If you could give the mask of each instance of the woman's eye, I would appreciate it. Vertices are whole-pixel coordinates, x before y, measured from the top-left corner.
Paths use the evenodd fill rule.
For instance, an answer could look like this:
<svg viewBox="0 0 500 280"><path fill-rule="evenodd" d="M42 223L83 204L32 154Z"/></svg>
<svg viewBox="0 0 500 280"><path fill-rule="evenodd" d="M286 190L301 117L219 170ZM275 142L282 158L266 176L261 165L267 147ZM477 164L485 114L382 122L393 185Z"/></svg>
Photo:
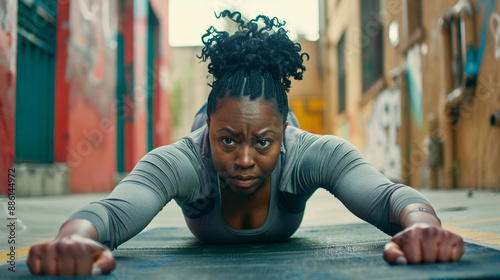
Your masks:
<svg viewBox="0 0 500 280"><path fill-rule="evenodd" d="M230 138L222 138L221 141L223 144L230 146L234 145L236 143Z"/></svg>
<svg viewBox="0 0 500 280"><path fill-rule="evenodd" d="M266 139L264 140L259 140L257 141L258 145L262 148L266 148L271 145L272 141L273 140Z"/></svg>

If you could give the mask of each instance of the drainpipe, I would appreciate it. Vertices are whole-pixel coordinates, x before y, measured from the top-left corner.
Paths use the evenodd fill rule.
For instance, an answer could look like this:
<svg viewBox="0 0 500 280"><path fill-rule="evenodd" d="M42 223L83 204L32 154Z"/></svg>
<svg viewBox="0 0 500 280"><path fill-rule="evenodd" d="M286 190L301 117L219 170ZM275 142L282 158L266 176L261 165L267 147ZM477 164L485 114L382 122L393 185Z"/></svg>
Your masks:
<svg viewBox="0 0 500 280"><path fill-rule="evenodd" d="M435 189L439 187L439 177L438 173L443 164L443 151L442 142L439 133L438 120L435 114L431 113L428 118L430 131L430 139L428 148L429 152L428 164L430 172L429 177L429 189Z"/></svg>
<svg viewBox="0 0 500 280"><path fill-rule="evenodd" d="M457 158L457 142L456 129L459 122L460 114L460 108L467 99L474 97L477 76L479 69L476 61L475 52L475 38L474 15L473 6L471 2L467 0L460 0L440 19L439 24L443 38L443 59L446 66L443 74L445 78L446 87L445 102L445 109L449 123L446 125L449 130L450 142L446 145L451 145L447 150L448 151L445 161L449 167L451 163L451 180L452 184L452 188L458 187L458 179L460 170Z"/></svg>
<svg viewBox="0 0 500 280"><path fill-rule="evenodd" d="M439 24L448 48L444 53L448 57L451 68L454 74L450 73L452 76L453 82L452 88L446 93L446 107L450 109L458 106L463 103L466 99L474 95L477 76L478 72L475 54L475 50L474 13L472 4L467 0L459 0L455 6L454 6L440 19ZM461 77L458 79L452 75L460 75Z"/></svg>
<svg viewBox="0 0 500 280"><path fill-rule="evenodd" d="M455 189L458 187L458 179L460 175L460 170L459 163L457 159L457 142L456 129L459 121L460 115L460 107L456 107L451 110L451 119L452 125L451 127L452 131L452 135L451 139L452 143L452 170L453 174L452 179L452 188Z"/></svg>

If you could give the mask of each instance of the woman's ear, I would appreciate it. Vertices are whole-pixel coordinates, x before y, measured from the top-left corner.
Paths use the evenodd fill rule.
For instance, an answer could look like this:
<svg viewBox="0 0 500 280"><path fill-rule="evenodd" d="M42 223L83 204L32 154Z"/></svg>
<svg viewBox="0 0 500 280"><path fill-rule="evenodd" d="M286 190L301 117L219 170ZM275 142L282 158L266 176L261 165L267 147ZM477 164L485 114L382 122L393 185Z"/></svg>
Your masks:
<svg viewBox="0 0 500 280"><path fill-rule="evenodd" d="M288 123L289 122L285 122L284 126L283 127L283 132L285 132L286 127L287 129Z"/></svg>
<svg viewBox="0 0 500 280"><path fill-rule="evenodd" d="M210 120L211 119L207 118L206 121L207 126L209 127L210 125Z"/></svg>

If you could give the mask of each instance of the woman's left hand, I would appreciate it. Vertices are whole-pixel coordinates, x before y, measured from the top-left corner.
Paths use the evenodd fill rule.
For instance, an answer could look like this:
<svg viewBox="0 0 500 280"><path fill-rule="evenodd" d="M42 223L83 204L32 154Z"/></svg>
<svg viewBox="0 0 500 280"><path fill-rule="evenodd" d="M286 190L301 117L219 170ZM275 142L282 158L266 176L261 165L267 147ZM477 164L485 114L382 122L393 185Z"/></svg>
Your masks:
<svg viewBox="0 0 500 280"><path fill-rule="evenodd" d="M396 235L385 246L383 256L386 261L391 264L413 264L424 263L447 262L454 262L459 261L464 251L463 239L460 236L438 226L422 223L417 223L407 228Z"/></svg>

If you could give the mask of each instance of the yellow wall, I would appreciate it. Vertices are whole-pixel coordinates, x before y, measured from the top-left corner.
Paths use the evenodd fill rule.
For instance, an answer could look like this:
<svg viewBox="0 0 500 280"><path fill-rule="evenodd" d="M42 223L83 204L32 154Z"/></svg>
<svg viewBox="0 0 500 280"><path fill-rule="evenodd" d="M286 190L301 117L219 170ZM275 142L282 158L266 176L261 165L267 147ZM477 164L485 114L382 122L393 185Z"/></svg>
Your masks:
<svg viewBox="0 0 500 280"><path fill-rule="evenodd" d="M312 133L323 134L323 89L322 78L319 71L319 67L322 57L320 57L318 50L318 42L301 41L302 51L309 54L310 58L309 60L304 62L306 68L303 79L298 81L292 80L291 90L288 95L289 101L289 105L295 114L299 122L301 128Z"/></svg>

